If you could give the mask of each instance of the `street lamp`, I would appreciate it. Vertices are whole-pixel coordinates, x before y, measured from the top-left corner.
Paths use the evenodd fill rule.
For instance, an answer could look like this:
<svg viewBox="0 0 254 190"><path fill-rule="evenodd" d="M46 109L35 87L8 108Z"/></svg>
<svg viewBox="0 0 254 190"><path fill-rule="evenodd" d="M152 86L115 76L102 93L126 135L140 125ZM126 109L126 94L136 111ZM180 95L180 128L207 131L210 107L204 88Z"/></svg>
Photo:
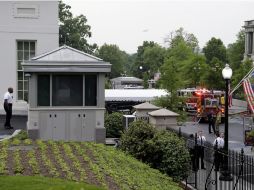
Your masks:
<svg viewBox="0 0 254 190"><path fill-rule="evenodd" d="M233 179L229 171L228 166L228 90L229 82L232 76L232 69L228 66L230 65L226 64L224 69L222 71L222 75L226 83L225 94L225 126L224 133L225 137L224 144L224 159L223 170L221 173L221 177L220 175L219 179L225 181L230 181Z"/></svg>

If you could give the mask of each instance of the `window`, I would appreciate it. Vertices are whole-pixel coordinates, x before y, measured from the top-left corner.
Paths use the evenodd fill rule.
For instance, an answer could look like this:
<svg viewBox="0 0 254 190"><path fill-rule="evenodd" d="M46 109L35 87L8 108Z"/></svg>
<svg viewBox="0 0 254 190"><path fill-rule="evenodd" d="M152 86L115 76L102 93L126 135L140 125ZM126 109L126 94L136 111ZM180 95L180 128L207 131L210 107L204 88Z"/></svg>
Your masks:
<svg viewBox="0 0 254 190"><path fill-rule="evenodd" d="M249 45L248 50L248 54L252 54L253 52L253 32L249 32L248 34L249 38L249 42L248 40Z"/></svg>
<svg viewBox="0 0 254 190"><path fill-rule="evenodd" d="M85 106L97 106L97 75L86 75L85 78Z"/></svg>
<svg viewBox="0 0 254 190"><path fill-rule="evenodd" d="M28 80L24 75L23 69L22 68L21 63L26 60L30 60L31 58L35 56L35 47L36 41L17 41L17 88L18 100L23 100L28 101Z"/></svg>
<svg viewBox="0 0 254 190"><path fill-rule="evenodd" d="M83 106L83 76L81 75L53 75L52 80L52 105L55 106Z"/></svg>
<svg viewBox="0 0 254 190"><path fill-rule="evenodd" d="M35 19L39 18L39 7L38 5L24 4L16 4L16 2L13 6L13 16L16 18L30 18Z"/></svg>
<svg viewBox="0 0 254 190"><path fill-rule="evenodd" d="M50 106L50 75L38 75L37 88L37 96L38 106Z"/></svg>

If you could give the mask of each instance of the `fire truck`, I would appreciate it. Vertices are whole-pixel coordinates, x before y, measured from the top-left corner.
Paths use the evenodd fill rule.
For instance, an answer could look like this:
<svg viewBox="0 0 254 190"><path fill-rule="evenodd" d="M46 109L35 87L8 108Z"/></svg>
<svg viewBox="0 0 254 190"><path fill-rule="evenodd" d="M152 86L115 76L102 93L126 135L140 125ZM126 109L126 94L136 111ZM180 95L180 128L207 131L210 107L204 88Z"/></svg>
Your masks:
<svg viewBox="0 0 254 190"><path fill-rule="evenodd" d="M207 117L208 113L212 112L213 116L215 117L219 110L220 112L221 110L221 121L224 122L224 117L225 117L224 113L225 109L225 101L224 96L225 96L223 91L215 90L211 90L203 89L195 92L195 96L197 97L197 113L196 115L198 120L203 121L207 121L208 119Z"/></svg>
<svg viewBox="0 0 254 190"><path fill-rule="evenodd" d="M224 110L225 106L224 91L203 89L199 89L189 88L191 89L178 90L178 95L182 96L186 96L186 103L185 110L189 112L195 112L197 119L198 120L202 122L203 121L207 121L207 117L208 113L212 112L215 118L217 112L220 110L222 114L222 118L221 119L223 123L224 119Z"/></svg>

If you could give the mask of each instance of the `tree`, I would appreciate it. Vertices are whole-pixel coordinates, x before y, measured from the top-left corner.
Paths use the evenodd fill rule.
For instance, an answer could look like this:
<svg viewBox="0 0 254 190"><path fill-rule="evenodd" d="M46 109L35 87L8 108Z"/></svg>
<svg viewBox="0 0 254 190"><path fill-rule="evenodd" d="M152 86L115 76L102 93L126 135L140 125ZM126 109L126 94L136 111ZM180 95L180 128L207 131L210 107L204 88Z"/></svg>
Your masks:
<svg viewBox="0 0 254 190"><path fill-rule="evenodd" d="M228 45L227 52L229 63L230 64L233 71L235 71L239 68L241 64L243 59L244 59L245 43L245 34L244 30L242 30L237 34L237 38L236 42L233 43Z"/></svg>
<svg viewBox="0 0 254 190"><path fill-rule="evenodd" d="M154 73L158 72L159 69L162 65L163 64L166 51L166 50L159 45L157 44L156 44L152 47L147 47L144 49L144 53L143 55L144 61L143 59L144 64L149 72L149 77L153 77Z"/></svg>
<svg viewBox="0 0 254 190"><path fill-rule="evenodd" d="M90 30L91 28L90 26L86 24L87 20L85 16L81 14L81 15L74 17L73 16L70 10L71 6L67 5L60 0L59 5L59 19L60 23L59 32L59 45L62 45L61 46L65 44L72 47L90 54L93 54L96 49L97 49L97 45L95 44L90 44L87 42L87 38L90 38L92 34Z"/></svg>
<svg viewBox="0 0 254 190"><path fill-rule="evenodd" d="M184 71L184 76L187 76L186 81L186 85L190 87L192 87L203 86L205 81L204 80L205 74L208 68L208 65L206 64L206 60L204 56L203 55L195 54L190 60L188 64L185 64Z"/></svg>
<svg viewBox="0 0 254 190"><path fill-rule="evenodd" d="M225 47L223 43L220 39L217 39L213 37L208 41L206 45L203 49L203 51L205 55L207 63L210 64L213 59L216 58L220 61L224 63L224 65L227 61L226 47Z"/></svg>
<svg viewBox="0 0 254 190"><path fill-rule="evenodd" d="M178 44L183 42L194 51L194 50L198 49L198 41L194 34L190 33L188 33L181 27L175 31L170 32L170 34L166 36L165 40L164 41L169 44L169 48L175 48L173 47L178 46Z"/></svg>
<svg viewBox="0 0 254 190"><path fill-rule="evenodd" d="M110 76L110 78L113 78L121 76L121 74L124 74L123 66L127 61L126 53L120 50L118 46L116 45L111 45L105 44L99 48L98 53L98 57L99 57L105 61L111 62L109 63L112 64Z"/></svg>
<svg viewBox="0 0 254 190"><path fill-rule="evenodd" d="M133 75L139 78L143 78L143 73L144 71L148 71L147 67L144 63L144 56L145 48L150 47L156 46L155 45L156 43L152 41L148 42L149 41L144 41L142 46L139 46L137 52L135 62L133 65L131 70ZM139 69L142 67L144 69Z"/></svg>
<svg viewBox="0 0 254 190"><path fill-rule="evenodd" d="M223 90L225 88L225 84L224 80L222 76L222 70L225 66L225 64L217 58L215 57L213 57L213 58L210 63L210 64L207 68L207 70L204 77L204 80L207 86L207 88L212 89L219 89Z"/></svg>

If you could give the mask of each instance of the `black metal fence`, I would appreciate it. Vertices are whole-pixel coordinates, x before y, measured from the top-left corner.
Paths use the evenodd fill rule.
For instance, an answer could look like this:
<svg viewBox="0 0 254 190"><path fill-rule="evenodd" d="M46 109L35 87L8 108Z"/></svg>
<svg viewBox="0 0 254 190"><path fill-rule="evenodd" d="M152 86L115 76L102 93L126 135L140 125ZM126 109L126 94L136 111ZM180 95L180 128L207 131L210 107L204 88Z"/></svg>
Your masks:
<svg viewBox="0 0 254 190"><path fill-rule="evenodd" d="M227 155L223 150L219 149L215 146L208 142L203 143L202 146L198 145L196 137L192 138L179 132L179 135L183 135L186 139L186 143L191 155L191 165L192 169L190 174L186 180L186 190L188 184L195 188L199 190L254 190L254 157L245 155L243 149L239 152L231 150L230 149ZM224 171L223 170L225 163L225 159L228 159L228 170L233 180L227 181L221 180L220 177Z"/></svg>

